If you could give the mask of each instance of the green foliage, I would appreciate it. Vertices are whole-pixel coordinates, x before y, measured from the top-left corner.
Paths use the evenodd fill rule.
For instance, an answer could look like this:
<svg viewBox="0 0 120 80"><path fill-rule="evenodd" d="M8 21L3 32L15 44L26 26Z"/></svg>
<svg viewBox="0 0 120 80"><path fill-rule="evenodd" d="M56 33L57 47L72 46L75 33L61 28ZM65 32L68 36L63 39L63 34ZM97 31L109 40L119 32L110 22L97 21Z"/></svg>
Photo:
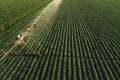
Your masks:
<svg viewBox="0 0 120 80"><path fill-rule="evenodd" d="M120 14L119 7L120 9L120 0L62 0L62 2L58 9L54 15L51 15L52 11L56 8L52 6L53 9L47 11L49 12L43 14L40 20L36 23L34 27L25 38L24 41L28 42L33 49L39 54L41 54L41 57L36 57L32 53L25 45L21 44L11 51L11 54L18 53L20 54L16 55L8 55L4 60L0 62L0 78L4 80L10 79L14 80L18 79L23 80L75 80L119 80L120 78L120 41L119 30L118 32L115 30L119 28L119 20L120 18L118 14ZM8 30L5 31L0 38L1 39L0 48L0 54L4 53L10 49L12 45L12 42L14 42L18 34L26 31L30 27L29 25L25 26L25 23L31 22L27 19L25 19L15 26L14 28L12 27ZM16 17L16 21L12 20L11 19L10 24L4 25L2 26L8 26L13 23L11 22L16 22L17 18ZM21 15L17 15L22 17L19 18L25 17Z"/></svg>
<svg viewBox="0 0 120 80"><path fill-rule="evenodd" d="M7 29L17 22L34 12L38 9L44 6L49 2L53 0L21 0L23 1L19 0L6 0L2 1L2 0L0 2L1 6L0 4L0 27L3 29L0 30L1 32L5 30L6 29Z"/></svg>
<svg viewBox="0 0 120 80"><path fill-rule="evenodd" d="M3 25L1 25L0 28L0 32L3 32L5 30L5 26Z"/></svg>

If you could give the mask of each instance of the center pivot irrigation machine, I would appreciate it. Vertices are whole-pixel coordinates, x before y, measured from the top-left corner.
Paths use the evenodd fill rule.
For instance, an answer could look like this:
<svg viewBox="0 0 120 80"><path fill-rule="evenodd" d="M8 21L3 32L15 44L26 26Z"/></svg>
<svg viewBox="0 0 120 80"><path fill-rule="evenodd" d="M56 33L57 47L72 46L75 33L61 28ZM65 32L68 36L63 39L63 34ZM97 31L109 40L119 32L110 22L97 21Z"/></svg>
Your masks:
<svg viewBox="0 0 120 80"><path fill-rule="evenodd" d="M35 21L34 19L32 23L26 32L22 35L18 35L17 38L18 36L18 41L6 52L0 57L0 61L4 59L8 54L10 55L14 55L14 54L19 55L17 56L22 55L27 55L25 54L15 54L17 53L11 54L10 54L12 51L14 49L18 46L22 44L24 44L28 49L29 47L29 49L32 53L33 55L31 56L39 56L37 57L42 56L40 54L36 53L34 49L26 42L25 43L24 38L28 33L28 32L32 30L34 26L35 28L36 25L34 24L39 24L40 21L42 26L43 23L45 27L50 19L51 19L54 14L57 10L62 0L54 0L46 7L45 8L35 19ZM32 54L27 54L28 56ZM49 16L48 14L49 12ZM44 24L45 22L46 24ZM42 20L43 19L45 20ZM44 22L41 22L42 21Z"/></svg>

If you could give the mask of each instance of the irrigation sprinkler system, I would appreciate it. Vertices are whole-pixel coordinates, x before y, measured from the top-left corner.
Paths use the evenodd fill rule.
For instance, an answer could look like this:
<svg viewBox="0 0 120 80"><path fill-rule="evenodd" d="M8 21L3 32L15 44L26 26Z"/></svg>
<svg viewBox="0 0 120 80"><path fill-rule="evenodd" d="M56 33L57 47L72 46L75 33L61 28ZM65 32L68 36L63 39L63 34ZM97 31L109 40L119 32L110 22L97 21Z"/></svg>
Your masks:
<svg viewBox="0 0 120 80"><path fill-rule="evenodd" d="M60 5L60 4L62 0L53 0L43 11L39 14L33 22L32 24L31 22L31 25L27 31L21 35L19 35L17 36L18 40L7 52L3 54L4 55L0 57L0 61L2 61L15 47L16 49L17 44L18 45L24 44L27 48L28 47L31 52L35 55L42 56L40 54L36 53L36 52L28 43L24 41L24 37L29 34L28 32L33 29L33 28L37 23L39 21L43 18L40 17L46 18L44 19L50 20L50 19L54 14L57 10L59 5ZM48 12L50 15L47 15ZM45 23L44 25L46 25ZM17 55L17 54L16 53L16 55Z"/></svg>

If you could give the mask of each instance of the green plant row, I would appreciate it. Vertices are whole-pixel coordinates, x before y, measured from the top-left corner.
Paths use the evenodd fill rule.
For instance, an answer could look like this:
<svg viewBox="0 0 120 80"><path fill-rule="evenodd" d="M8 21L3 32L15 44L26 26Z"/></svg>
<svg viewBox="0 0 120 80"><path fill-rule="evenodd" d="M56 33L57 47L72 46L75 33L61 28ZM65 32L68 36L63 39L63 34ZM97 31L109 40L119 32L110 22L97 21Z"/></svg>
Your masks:
<svg viewBox="0 0 120 80"><path fill-rule="evenodd" d="M112 1L114 0L102 0L98 1L94 0L64 0L59 7L55 14L50 18L47 18L51 16L51 11L48 11L47 16L43 16L43 19L35 25L35 27L30 31L30 35L24 40L29 43L38 54L41 54L41 57L37 57L34 55L32 55L32 53L26 46L22 44L16 47L11 53L12 54L17 53L20 55L8 55L4 60L0 62L0 78L4 80L10 79L15 80L17 79L22 80L29 80L27 79L34 80L119 80L120 78L120 53L120 44L119 39L120 41L119 30L117 33L113 25L118 22L111 22L111 20L108 16L104 16L107 12L110 16L115 18L116 14L110 15L112 13L107 11L108 7L104 8L105 4L107 6L111 4L111 3L115 3L112 5L115 6L114 4L118 4L116 1L120 2L118 0ZM2 47L4 52L7 51L6 47ZM12 31L11 30L11 34L16 32ZM10 45L8 45L8 49L10 49ZM14 37L9 39L14 40ZM120 6L116 5L118 6L116 9ZM24 30L23 27L22 30ZM103 16L105 17L104 19ZM2 34L5 35L7 34Z"/></svg>
<svg viewBox="0 0 120 80"><path fill-rule="evenodd" d="M7 2L7 3L4 1L2 1L7 4L5 5L1 5L0 7L4 7L1 9L3 9L7 7L11 7L7 9L5 9L5 12L2 12L2 10L0 12L4 15L1 15L1 19L0 22L1 20L0 25L0 33L4 31L4 30L9 28L19 21L23 19L33 13L37 10L43 7L51 1L52 0L48 0L42 1L43 0L36 1L32 0L26 1L18 1L20 0L16 1L19 2L18 6L15 2L15 0L14 0L10 2ZM13 5L8 5L11 4ZM22 7L23 6L25 7ZM16 12L17 11L19 12ZM7 13L9 14L6 14Z"/></svg>

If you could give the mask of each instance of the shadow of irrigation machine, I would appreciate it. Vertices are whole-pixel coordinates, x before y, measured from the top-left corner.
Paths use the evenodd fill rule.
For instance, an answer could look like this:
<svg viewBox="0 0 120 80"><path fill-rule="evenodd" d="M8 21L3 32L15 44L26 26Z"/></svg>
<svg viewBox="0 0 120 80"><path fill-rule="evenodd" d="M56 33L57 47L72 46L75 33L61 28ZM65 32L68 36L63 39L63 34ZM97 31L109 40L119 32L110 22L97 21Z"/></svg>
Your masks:
<svg viewBox="0 0 120 80"><path fill-rule="evenodd" d="M18 40L16 44L10 48L7 52L3 54L4 55L0 57L0 61L2 61L7 55L18 56L27 56L36 57L40 57L41 55L35 52L35 50L27 43L23 40L24 36L18 35L17 38L18 36ZM15 54L10 54L10 53L16 46L21 44L22 42L27 48L28 46L28 48L32 53L33 54L28 53L30 54L22 54L24 53L20 54L17 54L13 53Z"/></svg>

